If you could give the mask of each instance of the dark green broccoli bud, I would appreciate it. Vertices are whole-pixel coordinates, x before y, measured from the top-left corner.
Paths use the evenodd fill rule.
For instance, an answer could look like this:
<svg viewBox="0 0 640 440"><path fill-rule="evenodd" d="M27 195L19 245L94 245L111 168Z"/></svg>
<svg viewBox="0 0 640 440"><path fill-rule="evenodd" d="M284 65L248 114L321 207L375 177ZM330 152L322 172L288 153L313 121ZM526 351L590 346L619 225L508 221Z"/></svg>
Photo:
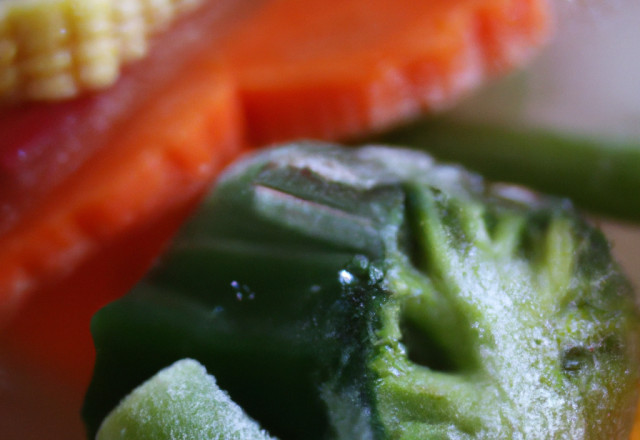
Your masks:
<svg viewBox="0 0 640 440"><path fill-rule="evenodd" d="M97 352L96 372L83 409L90 435L122 397L161 368L185 356L200 360L249 415L280 439L355 439L628 440L637 395L639 319L632 291L611 257L603 235L578 217L566 201L544 198L514 186L492 185L458 167L438 164L427 156L415 152L379 147L349 149L308 143L266 151L233 166L178 237L156 268L130 295L98 312L92 325Z"/></svg>

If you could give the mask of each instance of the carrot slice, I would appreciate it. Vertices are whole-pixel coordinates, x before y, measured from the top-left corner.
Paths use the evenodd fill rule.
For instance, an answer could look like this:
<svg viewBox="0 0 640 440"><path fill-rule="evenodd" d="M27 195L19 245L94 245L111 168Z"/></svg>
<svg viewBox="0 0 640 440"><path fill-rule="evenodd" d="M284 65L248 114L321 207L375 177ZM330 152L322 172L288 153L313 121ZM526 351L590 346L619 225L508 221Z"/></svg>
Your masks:
<svg viewBox="0 0 640 440"><path fill-rule="evenodd" d="M144 273L164 243L180 225L219 169L240 152L239 116L234 88L221 76L218 65L200 64L186 78L145 107L142 116L133 121L117 138L119 143L109 155L103 155L90 162L15 230L0 239L0 299L5 317L11 312L7 304L21 307L20 313L3 328L0 344L32 364L51 370L60 379L83 386L88 383L93 362L93 351L89 328L90 317L102 306L126 292ZM211 87L212 78L216 80L216 87Z"/></svg>
<svg viewBox="0 0 640 440"><path fill-rule="evenodd" d="M489 77L521 65L531 57L550 34L550 12L547 0L329 0L321 2L301 2L297 0L272 0L243 21L223 39L222 49L237 78L247 118L250 141L256 145L302 137L338 139L380 130L425 111L445 107Z"/></svg>
<svg viewBox="0 0 640 440"><path fill-rule="evenodd" d="M88 385L93 367L95 352L89 328L91 318L94 313L116 297L125 293L142 277L167 240L185 219L193 206L193 201L186 200L156 216L145 220L131 228L90 257L85 259L74 271L62 278L42 286L21 305L20 313L4 328L0 337L1 352L8 354L21 364L35 366L36 370L46 371L46 375L79 391L84 391Z"/></svg>
<svg viewBox="0 0 640 440"><path fill-rule="evenodd" d="M40 285L63 275L121 233L179 203L195 198L222 166L240 151L242 132L241 114L233 81L215 54L201 56L219 36L211 28L221 29L235 11L230 0L211 0L204 10L187 18L170 33L153 41L153 55L129 69L114 88L108 91L59 105L35 105L0 110L0 204L3 214L0 218L0 326L23 299Z"/></svg>
<svg viewBox="0 0 640 440"><path fill-rule="evenodd" d="M198 63L156 99L151 100L112 140L108 153L96 157L51 194L16 227L0 238L0 301L4 315L10 310L7 304L17 305L22 293L33 288L35 283L57 274L62 274L125 230L148 216L160 214L162 210L197 196L220 168L238 151L240 143L239 120L234 88L215 63Z"/></svg>
<svg viewBox="0 0 640 440"><path fill-rule="evenodd" d="M0 218L0 234L4 234L21 221L25 213L38 206L56 188L95 156L112 149L118 142L116 138L136 116L143 112L149 103L182 77L189 81L187 64L196 59L216 60L218 56L208 50L242 10L243 0L209 0L199 12L185 17L169 32L152 40L150 56L126 69L116 85L107 91L71 101L53 104L27 104L17 107L0 107L0 204L3 214ZM215 89L219 74L210 79Z"/></svg>
<svg viewBox="0 0 640 440"><path fill-rule="evenodd" d="M224 0L210 1L204 10L188 18L170 33L155 40L151 57L130 67L113 89L59 105L31 105L0 111L0 204L13 215L0 218L0 350L26 360L29 365L52 374L59 380L82 385L88 381L93 361L93 346L88 328L91 315L103 305L123 294L142 276L163 244L184 219L217 172L242 150L243 125L234 82L214 52L201 57L218 37L210 28L222 29L237 13L224 7Z"/></svg>
<svg viewBox="0 0 640 440"><path fill-rule="evenodd" d="M640 440L640 400L637 404L636 409L636 414L634 423L630 436L630 440Z"/></svg>

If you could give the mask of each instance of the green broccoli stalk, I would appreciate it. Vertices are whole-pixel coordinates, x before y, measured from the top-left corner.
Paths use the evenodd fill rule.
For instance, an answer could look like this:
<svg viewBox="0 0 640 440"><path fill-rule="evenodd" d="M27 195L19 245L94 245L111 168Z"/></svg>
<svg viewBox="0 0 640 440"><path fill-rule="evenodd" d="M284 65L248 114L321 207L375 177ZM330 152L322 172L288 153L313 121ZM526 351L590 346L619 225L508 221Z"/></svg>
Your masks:
<svg viewBox="0 0 640 440"><path fill-rule="evenodd" d="M456 166L440 165L421 153L378 147L351 149L310 143L269 150L232 166L153 271L130 295L98 312L92 324L97 353L95 373L83 412L90 435L124 395L167 365L187 356L202 362L235 401L272 433L283 439L347 439L628 440L637 395L639 318L631 289L612 259L604 236L577 216L566 201L543 198L520 188L490 184Z"/></svg>

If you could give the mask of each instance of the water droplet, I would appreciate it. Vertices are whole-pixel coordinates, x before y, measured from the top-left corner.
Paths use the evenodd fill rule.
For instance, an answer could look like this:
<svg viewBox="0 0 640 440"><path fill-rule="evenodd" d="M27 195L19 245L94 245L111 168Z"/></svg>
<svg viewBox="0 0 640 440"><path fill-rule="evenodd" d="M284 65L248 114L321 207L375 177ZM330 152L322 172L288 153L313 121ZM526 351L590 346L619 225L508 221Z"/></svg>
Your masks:
<svg viewBox="0 0 640 440"><path fill-rule="evenodd" d="M339 274L339 280L341 284L350 284L353 280L353 275L347 271L346 270L342 270Z"/></svg>

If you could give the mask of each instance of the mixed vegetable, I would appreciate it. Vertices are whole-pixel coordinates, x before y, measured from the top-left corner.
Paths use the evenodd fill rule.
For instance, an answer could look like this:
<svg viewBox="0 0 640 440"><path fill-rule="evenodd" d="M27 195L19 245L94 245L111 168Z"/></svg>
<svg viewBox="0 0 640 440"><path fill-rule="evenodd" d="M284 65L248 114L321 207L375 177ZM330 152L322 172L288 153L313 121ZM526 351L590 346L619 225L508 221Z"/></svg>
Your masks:
<svg viewBox="0 0 640 440"><path fill-rule="evenodd" d="M290 0L139 1L135 0L52 0L45 3L0 0L0 91L5 100L0 106L0 281L1 357L9 367L7 383L20 382L21 361L81 390L88 380L94 358L88 329L90 314L128 290L143 274L169 237L178 229L221 167L249 147L302 135L341 140L366 137L428 110L442 109L487 78L524 63L549 36L551 16L546 0L495 0L440 2L343 1L309 5ZM521 128L517 130L437 121L387 134L384 142L411 143L446 158L460 160L494 178L519 181L562 196L571 195L581 207L636 220L635 140L624 144L576 139ZM52 104L23 102L30 99L50 99L105 86L119 75L117 83L103 91ZM13 414L18 407L7 392L0 397L0 414ZM0 423L0 436L17 437L11 423ZM44 390L53 397L36 401L58 402L57 385ZM16 355L20 362L7 364L6 358ZM133 63L127 61L147 53L147 58ZM512 149L511 142L527 146Z"/></svg>

